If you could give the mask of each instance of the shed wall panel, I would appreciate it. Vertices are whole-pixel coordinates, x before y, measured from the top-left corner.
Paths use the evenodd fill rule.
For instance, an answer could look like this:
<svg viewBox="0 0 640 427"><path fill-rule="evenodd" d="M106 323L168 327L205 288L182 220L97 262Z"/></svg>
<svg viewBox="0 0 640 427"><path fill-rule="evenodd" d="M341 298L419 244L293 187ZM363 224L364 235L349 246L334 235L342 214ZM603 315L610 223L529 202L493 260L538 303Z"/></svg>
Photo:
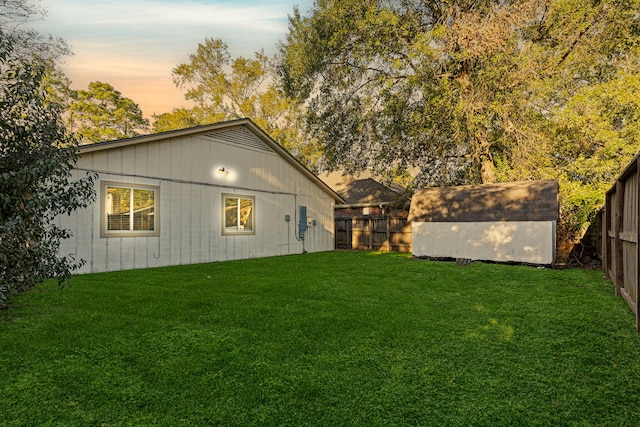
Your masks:
<svg viewBox="0 0 640 427"><path fill-rule="evenodd" d="M499 221L495 222L470 223L430 222L412 222L412 252L414 256L421 257L448 258L466 258L474 260L487 260L503 262L517 262L537 264L552 264L555 256L555 221Z"/></svg>

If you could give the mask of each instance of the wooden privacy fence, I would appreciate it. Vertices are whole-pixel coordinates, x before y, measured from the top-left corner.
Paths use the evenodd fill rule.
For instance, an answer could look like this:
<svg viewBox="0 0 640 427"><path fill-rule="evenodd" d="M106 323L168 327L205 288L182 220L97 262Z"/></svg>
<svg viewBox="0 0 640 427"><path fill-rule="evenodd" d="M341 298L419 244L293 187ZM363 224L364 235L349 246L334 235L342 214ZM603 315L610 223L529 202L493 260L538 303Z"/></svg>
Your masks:
<svg viewBox="0 0 640 427"><path fill-rule="evenodd" d="M623 295L636 317L636 330L640 333L640 322L639 289L640 259L638 247L640 241L639 210L639 204L640 174L638 173L640 158L636 157L628 166L612 188L606 194L604 213L602 220L603 252L603 269L608 278L614 283L616 295Z"/></svg>
<svg viewBox="0 0 640 427"><path fill-rule="evenodd" d="M387 251L410 252L412 236L411 225L406 218L398 217L365 217L341 218L336 218L335 223L335 249L375 250Z"/></svg>

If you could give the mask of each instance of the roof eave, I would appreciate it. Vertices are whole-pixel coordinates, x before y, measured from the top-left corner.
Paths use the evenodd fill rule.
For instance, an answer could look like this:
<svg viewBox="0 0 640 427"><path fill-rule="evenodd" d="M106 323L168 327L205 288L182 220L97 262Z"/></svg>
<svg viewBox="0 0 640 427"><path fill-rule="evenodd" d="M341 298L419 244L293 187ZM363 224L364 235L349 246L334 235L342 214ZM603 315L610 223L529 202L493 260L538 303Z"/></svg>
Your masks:
<svg viewBox="0 0 640 427"><path fill-rule="evenodd" d="M350 208L371 207L384 207L388 206L392 204L392 202L372 202L368 203L342 204L336 204L336 208Z"/></svg>
<svg viewBox="0 0 640 427"><path fill-rule="evenodd" d="M178 137L195 135L237 126L246 126L259 138L288 162L325 191L328 195L332 197L336 203L345 203L344 199L321 180L274 140L263 130L250 119L245 118L184 129L176 130L124 139L102 142L86 145L82 145L78 148L80 154L88 153L116 148L120 148L139 144L153 142Z"/></svg>

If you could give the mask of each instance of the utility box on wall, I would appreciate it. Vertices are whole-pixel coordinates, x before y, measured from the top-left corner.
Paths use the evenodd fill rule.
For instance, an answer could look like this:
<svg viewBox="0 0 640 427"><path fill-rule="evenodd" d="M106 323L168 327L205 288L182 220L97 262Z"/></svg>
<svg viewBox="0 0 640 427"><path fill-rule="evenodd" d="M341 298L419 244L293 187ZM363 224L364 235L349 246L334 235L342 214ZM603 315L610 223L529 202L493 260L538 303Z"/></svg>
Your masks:
<svg viewBox="0 0 640 427"><path fill-rule="evenodd" d="M556 244L556 229L559 211L557 181L530 181L483 185L425 189L413 195L409 219L412 225L412 254L417 257L446 258L464 258L475 260L506 262L517 262L546 265L552 264L555 260Z"/></svg>
<svg viewBox="0 0 640 427"><path fill-rule="evenodd" d="M301 239L305 238L304 237L305 231L306 231L308 227L307 222L307 207L305 206L299 206L299 220L298 237Z"/></svg>

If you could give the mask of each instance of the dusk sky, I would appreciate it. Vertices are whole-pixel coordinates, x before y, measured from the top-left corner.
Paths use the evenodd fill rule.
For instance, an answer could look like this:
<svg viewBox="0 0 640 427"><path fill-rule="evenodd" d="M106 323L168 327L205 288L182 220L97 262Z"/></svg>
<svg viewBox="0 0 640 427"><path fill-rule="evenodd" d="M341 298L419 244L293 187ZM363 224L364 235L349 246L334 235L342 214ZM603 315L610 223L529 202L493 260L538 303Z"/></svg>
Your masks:
<svg viewBox="0 0 640 427"><path fill-rule="evenodd" d="M139 104L145 116L150 118L151 114L169 112L173 107L187 106L183 91L176 88L171 79L171 70L180 63L187 62L189 56L206 37L223 39L228 45L232 57L242 56L253 57L253 53L262 49L269 55L275 54L277 42L284 39L287 31L288 18L296 4L304 14L313 6L313 0L114 0L96 2L82 0L40 0L39 4L48 10L45 20L32 23L33 27L44 33L65 38L75 55L65 58L63 67L74 89L86 89L90 81L101 81L111 84L124 95Z"/></svg>

